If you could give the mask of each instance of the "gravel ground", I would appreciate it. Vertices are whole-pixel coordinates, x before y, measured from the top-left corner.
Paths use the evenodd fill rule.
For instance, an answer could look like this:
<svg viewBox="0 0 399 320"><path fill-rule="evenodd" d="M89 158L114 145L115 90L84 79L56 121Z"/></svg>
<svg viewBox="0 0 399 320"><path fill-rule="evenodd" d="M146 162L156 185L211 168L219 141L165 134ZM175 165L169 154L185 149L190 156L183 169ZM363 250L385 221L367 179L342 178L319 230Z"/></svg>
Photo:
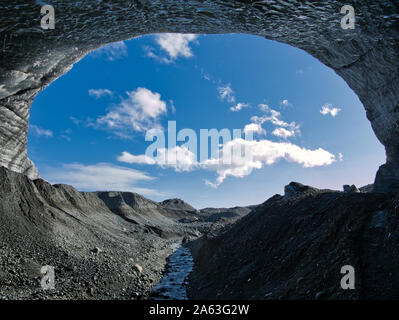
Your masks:
<svg viewBox="0 0 399 320"><path fill-rule="evenodd" d="M194 299L278 299L286 300L321 299L365 300L372 299L399 299L399 195L321 190L292 182L287 188L284 196L276 195L257 207L249 214L234 224L210 233L190 243L195 262L194 270L189 277L189 298ZM341 268L346 265L352 265L355 271L355 290L343 290L340 285L342 277Z"/></svg>
<svg viewBox="0 0 399 320"><path fill-rule="evenodd" d="M25 176L0 167L0 299L147 299L153 286L160 281L164 273L168 256L172 253L171 244L180 241L187 242L198 237L212 229L218 229L248 213L251 209L226 209L226 215L218 211L216 217L213 209L208 209L204 212L194 210L186 204L182 203L182 211L177 207L170 208L170 203L164 206L136 194L117 192L79 192L70 186L64 185L52 185L41 179L32 181ZM47 265L53 267L55 272L55 289L43 290L41 286L42 279L41 268Z"/></svg>

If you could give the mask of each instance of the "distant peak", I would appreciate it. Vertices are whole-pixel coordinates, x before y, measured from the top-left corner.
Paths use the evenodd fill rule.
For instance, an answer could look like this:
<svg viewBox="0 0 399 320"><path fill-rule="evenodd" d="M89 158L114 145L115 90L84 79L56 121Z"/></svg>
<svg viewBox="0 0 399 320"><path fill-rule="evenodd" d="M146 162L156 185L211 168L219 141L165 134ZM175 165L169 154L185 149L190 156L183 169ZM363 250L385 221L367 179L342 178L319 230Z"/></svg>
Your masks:
<svg viewBox="0 0 399 320"><path fill-rule="evenodd" d="M163 206L170 209L178 210L182 210L197 211L196 209L181 199L177 198L172 198L174 199L167 199L160 203Z"/></svg>

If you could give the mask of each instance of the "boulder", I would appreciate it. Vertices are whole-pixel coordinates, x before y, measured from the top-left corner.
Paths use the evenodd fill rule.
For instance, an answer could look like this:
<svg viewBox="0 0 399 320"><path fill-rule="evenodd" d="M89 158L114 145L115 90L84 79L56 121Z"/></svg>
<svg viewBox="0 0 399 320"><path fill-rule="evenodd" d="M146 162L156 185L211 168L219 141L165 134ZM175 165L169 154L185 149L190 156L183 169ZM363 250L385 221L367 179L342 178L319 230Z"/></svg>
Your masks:
<svg viewBox="0 0 399 320"><path fill-rule="evenodd" d="M142 273L143 271L142 265L141 267L139 264L135 264L133 267L133 270L138 273Z"/></svg>
<svg viewBox="0 0 399 320"><path fill-rule="evenodd" d="M91 250L92 253L97 255L98 254L102 252L103 250L98 247L96 247L92 249Z"/></svg>
<svg viewBox="0 0 399 320"><path fill-rule="evenodd" d="M349 193L358 193L360 192L358 188L354 185L344 185L343 188L344 192Z"/></svg>

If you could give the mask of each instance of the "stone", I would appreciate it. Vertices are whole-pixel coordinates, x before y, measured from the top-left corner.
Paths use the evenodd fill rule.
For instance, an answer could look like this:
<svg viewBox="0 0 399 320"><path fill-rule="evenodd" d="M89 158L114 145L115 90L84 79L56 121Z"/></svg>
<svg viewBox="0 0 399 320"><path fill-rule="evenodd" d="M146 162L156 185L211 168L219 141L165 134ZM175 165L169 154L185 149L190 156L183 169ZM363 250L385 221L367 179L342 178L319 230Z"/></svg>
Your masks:
<svg viewBox="0 0 399 320"><path fill-rule="evenodd" d="M2 49L0 65L0 165L16 172L23 173L33 180L39 177L37 169L28 158L26 149L30 107L35 96L53 81L70 70L74 64L90 52L108 43L129 39L145 34L171 32L209 34L226 33L244 33L256 35L297 47L307 52L332 69L343 78L363 103L367 116L378 139L385 147L387 159L386 165L380 168L376 177L375 192L398 192L399 170L399 71L399 51L397 47L399 39L397 0L376 1L365 7L361 1L353 1L356 17L355 29L342 29L341 24L341 8L348 3L344 0L330 1L316 6L312 0L296 1L265 1L219 0L209 1L191 0L137 1L55 0L50 3L56 8L56 21L54 30L42 30L38 21L40 5L24 5L14 6L12 2L4 4L2 10L8 13L0 16L0 26Z"/></svg>
<svg viewBox="0 0 399 320"><path fill-rule="evenodd" d="M344 185L343 188L344 192L349 193L358 193L360 192L358 188L354 185Z"/></svg>
<svg viewBox="0 0 399 320"><path fill-rule="evenodd" d="M139 264L135 264L133 267L133 270L138 273L142 273L143 269Z"/></svg>
<svg viewBox="0 0 399 320"><path fill-rule="evenodd" d="M91 250L92 253L97 255L98 254L102 252L104 250L99 249L101 248L96 247L92 249Z"/></svg>
<svg viewBox="0 0 399 320"><path fill-rule="evenodd" d="M284 198L287 199L305 193L311 193L316 192L319 190L318 189L308 186L302 184L297 182L291 182L290 184L285 186L284 189Z"/></svg>

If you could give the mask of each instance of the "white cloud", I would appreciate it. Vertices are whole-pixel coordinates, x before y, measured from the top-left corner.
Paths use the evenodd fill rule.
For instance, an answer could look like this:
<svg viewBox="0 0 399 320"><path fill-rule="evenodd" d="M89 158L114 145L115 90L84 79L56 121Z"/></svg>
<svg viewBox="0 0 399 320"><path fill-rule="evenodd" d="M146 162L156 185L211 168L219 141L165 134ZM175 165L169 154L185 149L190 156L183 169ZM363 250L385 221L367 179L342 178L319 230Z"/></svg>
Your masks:
<svg viewBox="0 0 399 320"><path fill-rule="evenodd" d="M265 112L269 112L271 110L269 106L270 105L268 105L264 103L263 104L259 104L258 106L261 111Z"/></svg>
<svg viewBox="0 0 399 320"><path fill-rule="evenodd" d="M107 89L90 89L88 92L90 96L92 96L96 98L97 99L108 95L111 96L113 95L113 92L111 90Z"/></svg>
<svg viewBox="0 0 399 320"><path fill-rule="evenodd" d="M257 123L250 123L252 124L247 124L244 128L244 133L248 133L251 132L261 134L266 134L266 130L262 128L261 124Z"/></svg>
<svg viewBox="0 0 399 320"><path fill-rule="evenodd" d="M132 164L142 164L157 165L163 168L167 168L170 167L174 168L176 172L190 171L199 165L196 158L196 155L184 146L178 146L169 149L165 148L161 148L157 149L157 157L149 157L146 155L133 155L127 152L123 152L122 155L117 158L119 161Z"/></svg>
<svg viewBox="0 0 399 320"><path fill-rule="evenodd" d="M164 56L162 56L156 53L156 49L150 46L143 46L143 49L146 53L147 57L153 58L155 60L161 63L165 63L168 64L173 62L173 60L168 57Z"/></svg>
<svg viewBox="0 0 399 320"><path fill-rule="evenodd" d="M286 139L289 137L295 136L295 131L292 130L288 130L284 128L276 128L272 133L273 135Z"/></svg>
<svg viewBox="0 0 399 320"><path fill-rule="evenodd" d="M156 41L161 48L167 52L171 59L175 59L180 56L187 58L191 57L193 55L189 44L197 38L197 35L193 34L168 33L167 33L161 34L156 36Z"/></svg>
<svg viewBox="0 0 399 320"><path fill-rule="evenodd" d="M338 154L339 158L339 161L343 161L343 157L344 158L342 153L340 153Z"/></svg>
<svg viewBox="0 0 399 320"><path fill-rule="evenodd" d="M291 107L294 105L286 99L282 100L280 103L280 107Z"/></svg>
<svg viewBox="0 0 399 320"><path fill-rule="evenodd" d="M104 125L104 126L115 134L122 137L126 137L129 132L134 131L142 132L154 128L159 128L159 118L167 112L166 102L161 99L161 94L152 92L148 89L139 87L134 91L127 92L127 98L122 100L119 104L112 106L107 114L97 119L95 125L100 126Z"/></svg>
<svg viewBox="0 0 399 320"><path fill-rule="evenodd" d="M72 131L71 129L66 129L68 130L64 130L60 136L67 141L70 142L71 140L70 133L71 135Z"/></svg>
<svg viewBox="0 0 399 320"><path fill-rule="evenodd" d="M281 117L281 113L275 110L270 108L267 104L260 104L259 107L266 114L262 116L255 116L251 118L252 121L259 124L262 124L266 122L269 122L278 127L280 127L276 130L278 131L274 130L274 135L283 134L283 130L277 130L285 127L287 132L284 133L290 132L288 136L292 137L300 134L300 126L294 122L288 123L280 119Z"/></svg>
<svg viewBox="0 0 399 320"><path fill-rule="evenodd" d="M208 81L211 81L212 79L209 73L207 73L202 70L201 69L201 74L202 78Z"/></svg>
<svg viewBox="0 0 399 320"><path fill-rule="evenodd" d="M169 100L170 109L173 115L174 114L176 113L176 108L174 104L173 100Z"/></svg>
<svg viewBox="0 0 399 320"><path fill-rule="evenodd" d="M117 159L118 161L131 164L156 164L156 161L152 158L145 155L133 155L128 152L122 152L122 153Z"/></svg>
<svg viewBox="0 0 399 320"><path fill-rule="evenodd" d="M227 84L218 87L219 96L222 101L226 100L231 103L234 103L235 101L234 91L232 90L231 85L232 84Z"/></svg>
<svg viewBox="0 0 399 320"><path fill-rule="evenodd" d="M72 116L69 117L69 118L76 126L80 126L80 125L82 122L83 121Z"/></svg>
<svg viewBox="0 0 399 320"><path fill-rule="evenodd" d="M234 106L230 108L231 111L236 112L237 112L243 109L244 108L249 106L248 104L244 103L240 103L242 102L238 103Z"/></svg>
<svg viewBox="0 0 399 320"><path fill-rule="evenodd" d="M204 180L205 184L205 185L209 186L214 189L217 189L219 185L216 183L210 181L206 179Z"/></svg>
<svg viewBox="0 0 399 320"><path fill-rule="evenodd" d="M193 56L192 49L191 51L190 43L196 40L198 36L194 34L168 33L160 34L155 36L155 40L159 47L167 53L168 57L163 57L159 55L155 51L155 49L149 46L145 46L144 49L149 57L153 58L159 61L159 62L170 63L174 61L180 57L189 58Z"/></svg>
<svg viewBox="0 0 399 320"><path fill-rule="evenodd" d="M203 169L216 172L218 176L215 182L205 181L206 184L212 187L217 187L229 176L242 178L248 175L255 169L260 169L266 165L272 165L281 159L299 164L306 168L330 165L335 161L335 156L329 152L321 148L311 150L286 142L273 142L269 140L249 141L239 138L226 143L219 150L218 157L208 159L202 162L198 162L196 156L186 148L177 146L171 149L158 149L157 157L151 159L145 155L132 155L127 152L122 153L118 160L123 162L156 165L164 168L168 167L173 168L177 171L188 171L196 169ZM244 155L241 150L245 150Z"/></svg>
<svg viewBox="0 0 399 320"><path fill-rule="evenodd" d="M218 186L229 176L242 178L250 174L253 169L260 169L265 165L272 165L281 159L299 164L306 168L330 165L335 161L335 156L324 149L319 148L314 150L306 149L290 143L274 142L268 140L252 141L247 141L243 139L234 139L223 146L221 153L231 157L230 163L224 164L218 160L212 159L206 161L202 166L208 169L216 171L218 176L213 186ZM244 149L247 154L246 158L241 156L235 156L233 150L238 147Z"/></svg>
<svg viewBox="0 0 399 320"><path fill-rule="evenodd" d="M100 163L92 165L85 165L77 163L72 164L65 164L60 168L48 168L41 174L48 180L53 183L60 183L69 184L80 190L89 191L119 191L136 192L145 195L161 196L163 194L155 190L136 186L137 183L144 181L151 181L155 179L149 176L145 173L137 170L105 163Z"/></svg>
<svg viewBox="0 0 399 320"><path fill-rule="evenodd" d="M69 142L71 141L71 138L68 136L64 134L62 134L61 137L62 138Z"/></svg>
<svg viewBox="0 0 399 320"><path fill-rule="evenodd" d="M340 108L332 107L332 104L326 104L324 105L323 105L320 111L320 112L322 115L326 115L330 114L332 117L336 117L341 110Z"/></svg>
<svg viewBox="0 0 399 320"><path fill-rule="evenodd" d="M93 52L93 55L99 57L104 56L107 60L112 61L122 58L128 55L127 51L127 47L125 43L122 41L118 42L116 42L108 44L100 48Z"/></svg>
<svg viewBox="0 0 399 320"><path fill-rule="evenodd" d="M39 127L35 125L30 125L31 132L35 135L38 136L49 138L53 137L53 132L50 130L44 129Z"/></svg>

